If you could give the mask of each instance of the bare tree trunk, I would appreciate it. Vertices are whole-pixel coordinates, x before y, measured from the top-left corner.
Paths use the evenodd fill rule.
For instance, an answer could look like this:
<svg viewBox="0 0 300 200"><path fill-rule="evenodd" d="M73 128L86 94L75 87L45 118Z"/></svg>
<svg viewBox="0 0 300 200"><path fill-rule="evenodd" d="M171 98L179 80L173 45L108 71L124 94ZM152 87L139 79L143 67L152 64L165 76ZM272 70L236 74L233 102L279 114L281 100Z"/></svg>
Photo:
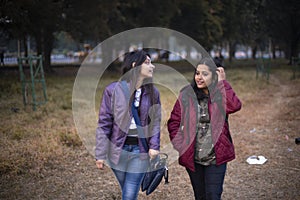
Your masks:
<svg viewBox="0 0 300 200"><path fill-rule="evenodd" d="M299 46L300 38L294 38L291 43L291 47L290 45L291 51L291 57L298 57L299 51Z"/></svg>
<svg viewBox="0 0 300 200"><path fill-rule="evenodd" d="M44 60L44 68L46 72L52 72L51 65L51 54L53 46L54 37L52 33L46 33L45 31L43 38L43 44Z"/></svg>
<svg viewBox="0 0 300 200"><path fill-rule="evenodd" d="M44 59L43 66L46 72L50 72L52 71L51 66L51 49L50 51L47 47L44 51Z"/></svg>
<svg viewBox="0 0 300 200"><path fill-rule="evenodd" d="M229 46L228 44L229 48L229 62L232 62L233 57L234 59L235 53L235 46L234 42L230 41L229 42Z"/></svg>
<svg viewBox="0 0 300 200"><path fill-rule="evenodd" d="M24 51L24 57L27 57L28 55L27 41L26 36L24 36L22 40L23 41Z"/></svg>
<svg viewBox="0 0 300 200"><path fill-rule="evenodd" d="M272 49L272 58L274 59L278 58L276 56L276 49L274 44L273 42Z"/></svg>
<svg viewBox="0 0 300 200"><path fill-rule="evenodd" d="M26 37L27 39L26 35L25 35L22 40L24 48L24 57L28 57L28 52L27 41ZM25 60L25 63L28 64L29 64L28 60ZM21 56L22 58L22 53Z"/></svg>
<svg viewBox="0 0 300 200"><path fill-rule="evenodd" d="M41 36L39 35L35 35L36 47L37 52L37 56L42 55L42 45Z"/></svg>
<svg viewBox="0 0 300 200"><path fill-rule="evenodd" d="M252 59L255 60L256 58L257 50L257 46L256 44L253 48L252 46Z"/></svg>

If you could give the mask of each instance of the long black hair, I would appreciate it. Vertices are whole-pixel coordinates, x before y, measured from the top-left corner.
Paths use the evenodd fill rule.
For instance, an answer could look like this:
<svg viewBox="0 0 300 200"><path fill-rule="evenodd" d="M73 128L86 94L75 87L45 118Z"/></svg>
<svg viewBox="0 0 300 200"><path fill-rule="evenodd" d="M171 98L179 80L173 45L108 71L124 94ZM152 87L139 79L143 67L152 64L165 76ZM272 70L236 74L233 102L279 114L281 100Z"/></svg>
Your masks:
<svg viewBox="0 0 300 200"><path fill-rule="evenodd" d="M130 94L134 94L135 88L136 85L141 72L141 65L146 61L147 57L151 58L151 57L146 51L142 50L138 50L136 51L130 52L126 54L125 55L124 60L122 66L122 73L123 75L121 79L125 81L130 82ZM150 93L151 99L151 105L153 104L154 100L154 89L153 82L152 78L143 79L142 90L147 91ZM131 96L130 103L133 101L133 96L132 98ZM134 66L133 68L133 64L134 62Z"/></svg>
<svg viewBox="0 0 300 200"><path fill-rule="evenodd" d="M217 71L217 67L213 60L207 57L203 58L202 58L197 65L197 66L202 64L207 66L210 72L212 72L212 82L208 87L209 92L214 91L216 87L218 80L218 76L216 72ZM191 84L192 87L196 95L198 102L199 102L205 98L209 98L208 97L204 92L203 89L198 88L195 80L195 76L197 71L197 67L196 67L194 72L194 76L192 81Z"/></svg>

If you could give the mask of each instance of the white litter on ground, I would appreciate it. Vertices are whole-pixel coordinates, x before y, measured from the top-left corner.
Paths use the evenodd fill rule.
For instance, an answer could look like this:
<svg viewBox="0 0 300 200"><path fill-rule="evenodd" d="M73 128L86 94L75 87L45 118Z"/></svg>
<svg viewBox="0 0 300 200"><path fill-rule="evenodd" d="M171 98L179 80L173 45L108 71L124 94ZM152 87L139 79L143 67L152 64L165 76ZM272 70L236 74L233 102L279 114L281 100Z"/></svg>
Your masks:
<svg viewBox="0 0 300 200"><path fill-rule="evenodd" d="M248 164L263 164L268 160L263 156L258 156L254 155L249 157L248 156L247 160L246 160Z"/></svg>

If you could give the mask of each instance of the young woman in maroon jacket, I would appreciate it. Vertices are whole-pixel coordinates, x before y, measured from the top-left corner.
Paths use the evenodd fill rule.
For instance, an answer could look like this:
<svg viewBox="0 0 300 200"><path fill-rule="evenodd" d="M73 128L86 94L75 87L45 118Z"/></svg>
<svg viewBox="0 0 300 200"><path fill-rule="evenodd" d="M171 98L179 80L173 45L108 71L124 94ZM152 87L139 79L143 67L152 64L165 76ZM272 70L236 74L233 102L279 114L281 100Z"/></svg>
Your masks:
<svg viewBox="0 0 300 200"><path fill-rule="evenodd" d="M226 171L226 167L227 163L235 158L234 148L229 129L228 119L228 115L241 109L241 103L230 85L226 80L226 76L223 67L217 67L213 61L209 58L205 58L200 61L195 70L194 77L192 83L182 89L171 113L168 123L169 136L174 147L179 153L179 164L185 167L189 175L194 192L195 200L206 199L220 200L223 189L223 184Z"/></svg>

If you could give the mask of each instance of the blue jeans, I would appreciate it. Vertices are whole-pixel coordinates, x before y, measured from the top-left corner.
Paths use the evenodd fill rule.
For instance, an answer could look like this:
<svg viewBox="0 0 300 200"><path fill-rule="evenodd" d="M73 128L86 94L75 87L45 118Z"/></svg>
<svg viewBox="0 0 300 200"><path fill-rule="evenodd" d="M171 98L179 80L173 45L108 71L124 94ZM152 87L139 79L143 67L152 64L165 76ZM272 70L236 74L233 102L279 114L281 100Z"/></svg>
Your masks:
<svg viewBox="0 0 300 200"><path fill-rule="evenodd" d="M141 159L140 156L140 150L138 145L124 145L118 165L113 165L115 164L110 163L110 167L111 167L118 181L122 191L122 200L133 200L137 199L138 193L140 189L141 184L149 163L148 159Z"/></svg>
<svg viewBox="0 0 300 200"><path fill-rule="evenodd" d="M226 163L218 166L214 165L205 166L195 163L196 171L194 172L188 169L186 169L189 175L192 185L194 193L195 200L220 200L223 190L223 185L226 171L227 165Z"/></svg>

